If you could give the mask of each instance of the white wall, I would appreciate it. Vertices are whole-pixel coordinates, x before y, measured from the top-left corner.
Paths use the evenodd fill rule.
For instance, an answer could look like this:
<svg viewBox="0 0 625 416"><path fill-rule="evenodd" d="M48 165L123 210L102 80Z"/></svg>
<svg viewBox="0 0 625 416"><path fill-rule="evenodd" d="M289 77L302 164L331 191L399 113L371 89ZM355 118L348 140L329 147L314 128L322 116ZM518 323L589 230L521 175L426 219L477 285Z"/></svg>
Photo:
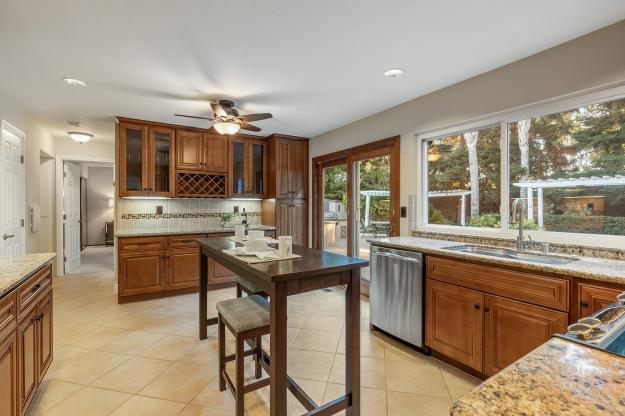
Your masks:
<svg viewBox="0 0 625 416"><path fill-rule="evenodd" d="M420 188L420 163L415 135L477 119L499 112L573 93L604 86L613 86L625 83L625 20L616 24L519 61L424 96L420 97L379 113L312 138L310 142L310 156L314 157L365 143L398 135L401 135L401 169L400 202L402 206L408 206L409 195L418 194ZM401 235L407 235L409 230L407 218L401 220Z"/></svg>
<svg viewBox="0 0 625 416"><path fill-rule="evenodd" d="M108 203L109 199L114 198L114 189L113 184L114 178L113 171L113 167L100 167L88 166L87 193L87 245L103 245L105 242L104 221L113 221L114 215L113 208L109 208Z"/></svg>
<svg viewBox="0 0 625 416"><path fill-rule="evenodd" d="M39 233L31 233L29 216L27 215L28 207L32 204L39 204L40 192L39 180L40 176L40 149L53 156L54 152L54 143L51 135L43 129L36 119L28 112L16 101L0 92L0 119L8 122L20 130L25 134L25 173L27 186L25 192L25 208L24 217L26 220L25 229L26 240L25 243L27 253L35 252L39 251Z"/></svg>

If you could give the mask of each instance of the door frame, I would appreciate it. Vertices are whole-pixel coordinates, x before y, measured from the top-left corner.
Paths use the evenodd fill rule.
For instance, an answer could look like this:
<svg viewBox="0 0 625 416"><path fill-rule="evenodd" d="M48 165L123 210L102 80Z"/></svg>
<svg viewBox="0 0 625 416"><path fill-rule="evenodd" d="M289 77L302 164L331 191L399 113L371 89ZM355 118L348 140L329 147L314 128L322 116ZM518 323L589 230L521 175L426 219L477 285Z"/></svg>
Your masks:
<svg viewBox="0 0 625 416"><path fill-rule="evenodd" d="M115 173L117 169L114 159L76 156L59 155L55 157L55 210L54 215L56 250L57 259L56 266L56 276L64 276L64 263L63 258L64 254L63 239L63 220L62 216L63 210L63 166L65 162L81 162L104 163L112 165ZM117 270L116 264L117 260L115 255L115 270ZM113 187L118 187L116 182ZM118 195L115 190L114 195Z"/></svg>
<svg viewBox="0 0 625 416"><path fill-rule="evenodd" d="M26 158L26 145L25 140L26 136L25 133L7 121L1 119L0 132L0 146L4 142L3 131L6 130L10 132L14 135L19 138L20 142L22 156L21 177L21 198L19 210L21 212L23 224L20 231L22 246L22 254L26 253L26 228L28 224L26 217L28 209L26 203L26 184L25 180L26 172L25 168ZM0 151L0 175L2 175L2 167L3 159L1 156L1 148ZM4 244L2 244L2 250L4 250ZM0 226L0 233L2 230Z"/></svg>
<svg viewBox="0 0 625 416"><path fill-rule="evenodd" d="M322 177L324 168L345 164L347 165L347 190L352 189L352 171L354 162L383 155L390 155L390 196L391 202L390 236L398 236L400 232L400 136L395 136L372 142L324 155L318 156L312 159L313 183L313 192L312 199L313 203L312 216L313 248L323 250L323 220L323 193L323 182ZM353 232L353 209L348 206L348 255L351 255Z"/></svg>

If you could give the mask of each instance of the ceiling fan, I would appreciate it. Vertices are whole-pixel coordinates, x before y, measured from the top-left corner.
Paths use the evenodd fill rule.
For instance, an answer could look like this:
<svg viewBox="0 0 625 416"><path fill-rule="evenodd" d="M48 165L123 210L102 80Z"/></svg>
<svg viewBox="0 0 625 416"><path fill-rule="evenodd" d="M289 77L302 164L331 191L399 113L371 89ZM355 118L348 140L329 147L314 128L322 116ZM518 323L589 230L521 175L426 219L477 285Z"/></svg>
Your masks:
<svg viewBox="0 0 625 416"><path fill-rule="evenodd" d="M178 114L173 114L176 116L192 118L213 121L215 121L208 131L215 133L231 135L237 133L240 129L256 132L258 132L262 129L249 123L250 122L268 119L273 117L271 113L260 113L256 114L240 115L238 111L234 108L235 102L231 100L221 99L217 103L211 102L210 105L215 118Z"/></svg>

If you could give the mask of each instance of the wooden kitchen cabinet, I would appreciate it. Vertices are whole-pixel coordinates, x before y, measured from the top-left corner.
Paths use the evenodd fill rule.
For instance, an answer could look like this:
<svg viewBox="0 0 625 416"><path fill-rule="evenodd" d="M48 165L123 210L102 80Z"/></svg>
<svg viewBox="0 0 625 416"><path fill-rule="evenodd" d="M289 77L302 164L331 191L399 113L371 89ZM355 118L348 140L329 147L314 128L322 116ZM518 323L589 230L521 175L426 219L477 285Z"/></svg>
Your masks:
<svg viewBox="0 0 625 416"><path fill-rule="evenodd" d="M307 230L304 228L307 227L306 214L306 203L302 200L276 200L276 232L278 236L283 235L289 235L293 237L293 245L307 245Z"/></svg>
<svg viewBox="0 0 625 416"><path fill-rule="evenodd" d="M484 306L484 358L483 373L489 376L493 375L545 342L555 333L565 333L567 326L568 314L566 313L499 297L486 295Z"/></svg>
<svg viewBox="0 0 625 416"><path fill-rule="evenodd" d="M167 252L163 250L156 251L120 252L118 256L118 274L119 284L118 291L121 296L144 294L161 291L165 289L165 281L164 277L165 269L164 264L167 257Z"/></svg>
<svg viewBox="0 0 625 416"><path fill-rule="evenodd" d="M50 288L42 297L37 306L37 361L38 383L40 383L52 362L53 354L53 320L52 291Z"/></svg>
<svg viewBox="0 0 625 416"><path fill-rule="evenodd" d="M176 162L175 166L177 170L192 171L212 173L223 173L227 172L228 166L228 140L227 136L215 134L204 133L197 131L176 130Z"/></svg>
<svg viewBox="0 0 625 416"><path fill-rule="evenodd" d="M119 197L142 196L153 196L172 197L174 193L174 179L173 152L174 130L170 128L151 126L136 123L120 122L117 130L118 142L119 189Z"/></svg>
<svg viewBox="0 0 625 416"><path fill-rule="evenodd" d="M10 330L0 337L0 416L14 416L18 414L17 391L18 382L17 359L18 355L17 348L17 339L14 325Z"/></svg>
<svg viewBox="0 0 625 416"><path fill-rule="evenodd" d="M275 181L270 184L269 189L269 198L279 198L302 199L306 197L308 162L308 140L280 139L270 139L270 151L274 168Z"/></svg>
<svg viewBox="0 0 625 416"><path fill-rule="evenodd" d="M198 266L200 258L199 250L187 252L174 251L170 253L168 257L169 265L169 278L167 282L167 289L178 289L199 287L199 268Z"/></svg>
<svg viewBox="0 0 625 416"><path fill-rule="evenodd" d="M258 198L265 198L267 193L267 163L266 142L263 140L259 140L237 137L230 137L230 143L229 174L230 194L233 197Z"/></svg>
<svg viewBox="0 0 625 416"><path fill-rule="evenodd" d="M37 346L38 341L37 332L37 322L38 312L36 307L32 307L27 313L23 314L20 319L17 331L18 359L18 403L19 413L23 414L35 394L37 386L39 380Z"/></svg>
<svg viewBox="0 0 625 416"><path fill-rule="evenodd" d="M483 311L484 296L479 292L440 282L433 280L427 279L425 304L426 310L426 344L433 349L459 362L479 371L482 371Z"/></svg>
<svg viewBox="0 0 625 416"><path fill-rule="evenodd" d="M588 316L608 305L616 302L616 296L623 292L625 290L615 288L598 286L584 283L580 283L578 286L579 308L579 318Z"/></svg>

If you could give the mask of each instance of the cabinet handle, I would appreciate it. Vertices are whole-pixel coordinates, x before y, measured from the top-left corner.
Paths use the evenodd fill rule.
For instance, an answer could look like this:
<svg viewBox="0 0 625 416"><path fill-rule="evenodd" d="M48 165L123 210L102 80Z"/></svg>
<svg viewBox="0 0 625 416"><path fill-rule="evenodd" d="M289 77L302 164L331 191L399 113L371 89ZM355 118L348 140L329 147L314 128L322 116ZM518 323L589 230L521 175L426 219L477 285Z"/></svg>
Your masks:
<svg viewBox="0 0 625 416"><path fill-rule="evenodd" d="M152 243L148 242L138 242L135 244L140 245L148 245Z"/></svg>
<svg viewBox="0 0 625 416"><path fill-rule="evenodd" d="M40 289L42 285L41 283L37 283L31 290L31 293L35 293L36 292Z"/></svg>
<svg viewBox="0 0 625 416"><path fill-rule="evenodd" d="M589 307L589 303L586 301L581 301L580 304L583 308L585 308Z"/></svg>
<svg viewBox="0 0 625 416"><path fill-rule="evenodd" d="M487 306L484 307L484 312L489 312L490 310L491 309Z"/></svg>
<svg viewBox="0 0 625 416"><path fill-rule="evenodd" d="M188 243L192 243L195 241L191 240L182 240L181 243L190 244Z"/></svg>
<svg viewBox="0 0 625 416"><path fill-rule="evenodd" d="M475 304L474 307L474 309L479 310L481 306L479 305L481 304Z"/></svg>

